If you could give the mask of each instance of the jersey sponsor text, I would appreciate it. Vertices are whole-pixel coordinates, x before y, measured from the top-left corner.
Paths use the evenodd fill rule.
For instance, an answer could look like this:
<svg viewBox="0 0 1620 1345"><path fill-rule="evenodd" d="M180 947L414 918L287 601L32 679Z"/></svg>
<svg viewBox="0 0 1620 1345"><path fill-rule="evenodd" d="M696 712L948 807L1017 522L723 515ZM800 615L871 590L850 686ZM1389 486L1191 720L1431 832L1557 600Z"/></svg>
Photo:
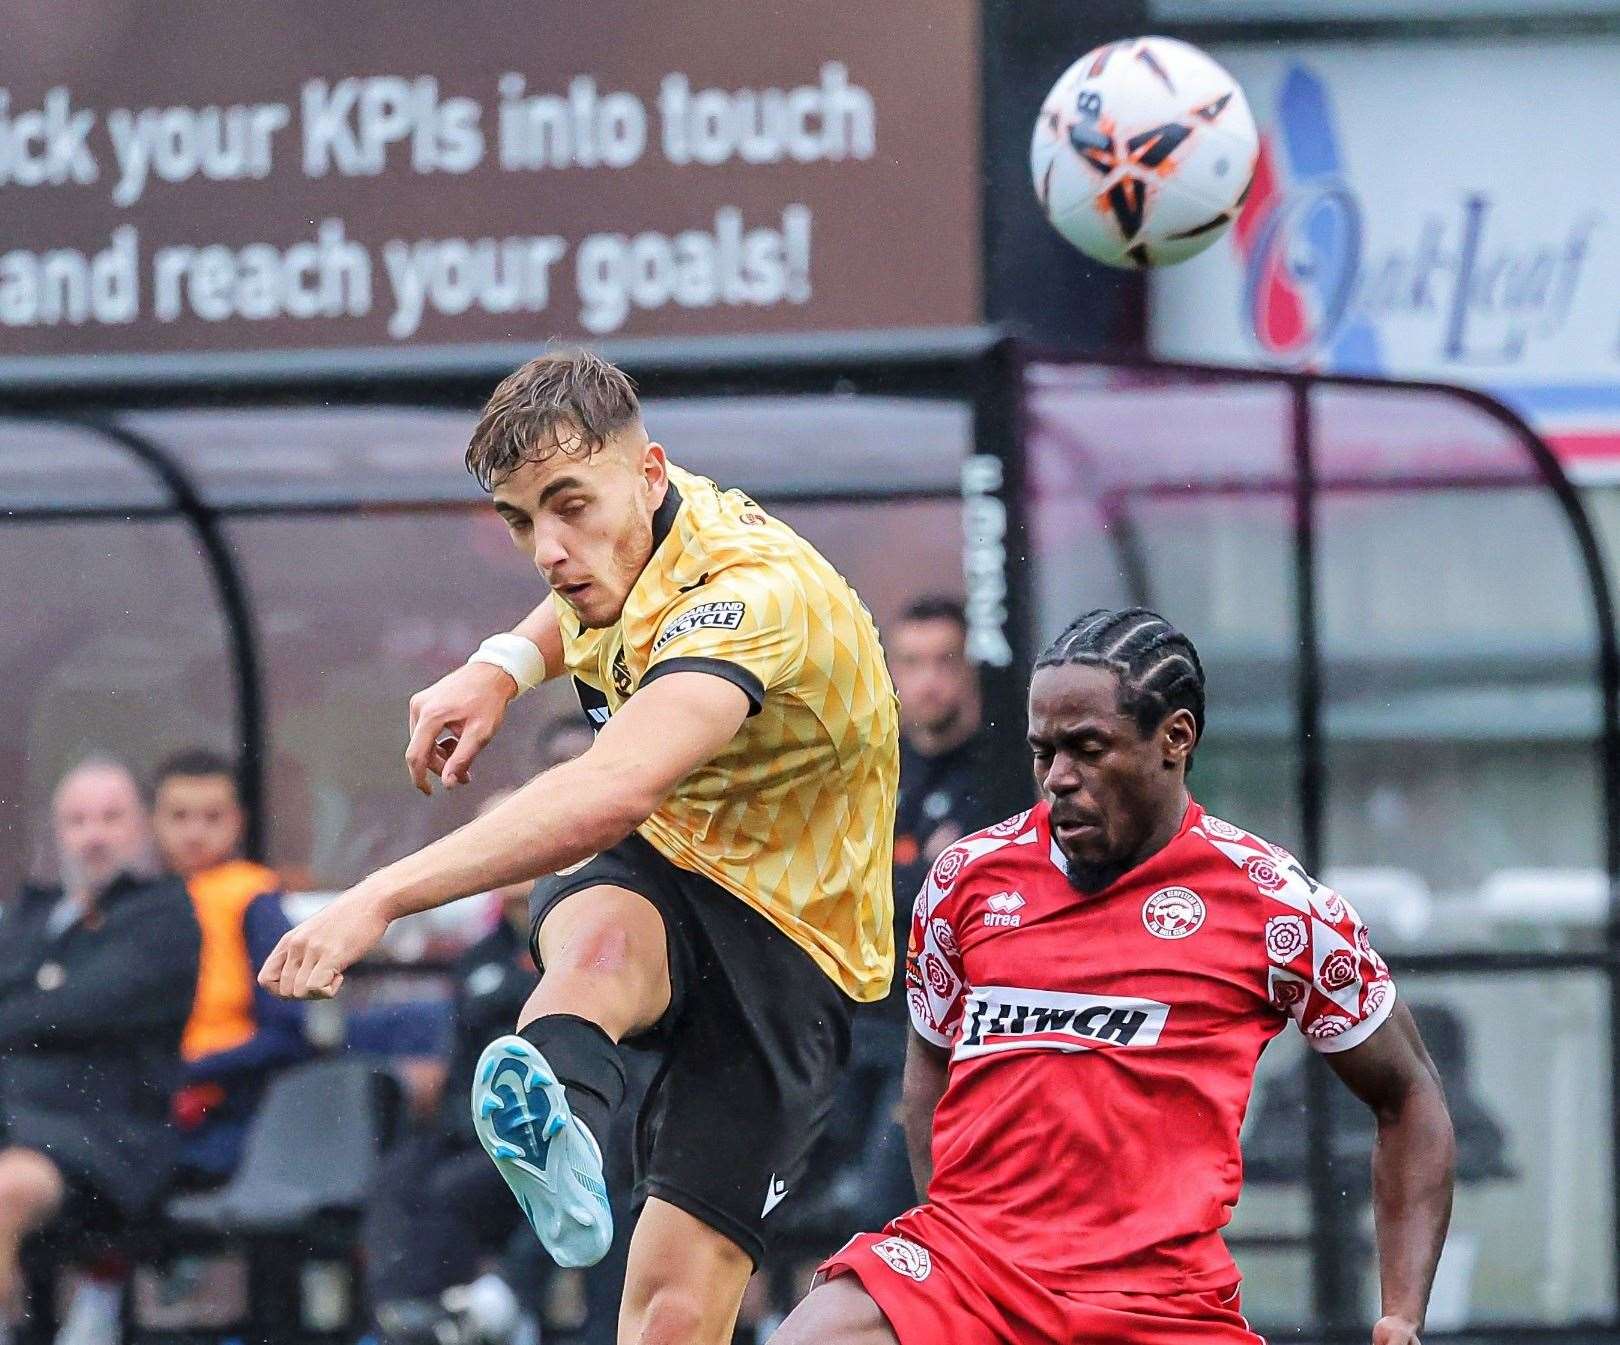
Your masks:
<svg viewBox="0 0 1620 1345"><path fill-rule="evenodd" d="M1078 994L1014 987L989 986L972 989L966 999L963 1031L952 1054L958 1060L995 1053L1020 1050L1084 1051L1104 1047L1148 1047L1156 1044L1167 1020L1171 1005L1148 999Z"/></svg>
<svg viewBox="0 0 1620 1345"><path fill-rule="evenodd" d="M736 630L740 628L745 611L745 604L740 601L714 601L700 604L683 612L670 623L656 639L651 652L656 654L675 639L696 629L717 629Z"/></svg>

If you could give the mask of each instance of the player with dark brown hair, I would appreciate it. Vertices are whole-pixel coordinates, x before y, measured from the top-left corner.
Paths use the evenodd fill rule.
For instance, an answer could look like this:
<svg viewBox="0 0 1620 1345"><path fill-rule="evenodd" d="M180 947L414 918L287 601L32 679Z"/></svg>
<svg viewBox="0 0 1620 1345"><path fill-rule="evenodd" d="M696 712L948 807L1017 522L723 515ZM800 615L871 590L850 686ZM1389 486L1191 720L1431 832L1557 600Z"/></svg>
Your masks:
<svg viewBox="0 0 1620 1345"><path fill-rule="evenodd" d="M619 1042L643 1039L665 1051L638 1125L639 1188L647 1198L631 1242L620 1338L711 1345L729 1342L744 1286L763 1253L768 1219L799 1179L848 1050L852 1007L885 994L893 964L891 860L898 754L897 704L871 618L849 585L810 545L744 495L677 468L645 430L631 380L595 355L552 354L522 367L496 390L472 438L467 464L552 592L514 632L489 639L471 662L414 699L408 765L423 790L431 773L459 785L519 690L567 673L598 736L583 756L550 769L463 829L370 877L291 934L263 972L267 983L292 996L329 996L395 917L521 880L546 876L534 889L532 947L543 974L514 1034L486 1050L472 1094L476 1130L554 1259L573 1266L599 1260L612 1238L600 1143L625 1089Z"/></svg>

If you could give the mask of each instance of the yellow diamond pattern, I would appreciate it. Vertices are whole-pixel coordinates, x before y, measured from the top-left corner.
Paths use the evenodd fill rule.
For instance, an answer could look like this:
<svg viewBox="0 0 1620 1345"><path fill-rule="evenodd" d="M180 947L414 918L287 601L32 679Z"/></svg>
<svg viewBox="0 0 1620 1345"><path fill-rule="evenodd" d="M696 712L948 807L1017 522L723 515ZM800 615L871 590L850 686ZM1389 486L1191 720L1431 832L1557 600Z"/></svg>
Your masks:
<svg viewBox="0 0 1620 1345"><path fill-rule="evenodd" d="M675 658L715 658L749 670L765 688L763 705L719 756L692 774L640 829L644 837L678 866L706 876L766 916L810 955L852 998L871 1002L886 993L894 962L891 866L898 769L898 707L873 620L848 583L810 544L743 495L672 466L669 473L683 500L674 524L638 580L616 628L582 632L562 621L568 671L606 695L614 711L624 702L610 673L620 647L635 686L653 663ZM658 638L677 618L709 603L742 602L739 625L691 626L651 655Z"/></svg>

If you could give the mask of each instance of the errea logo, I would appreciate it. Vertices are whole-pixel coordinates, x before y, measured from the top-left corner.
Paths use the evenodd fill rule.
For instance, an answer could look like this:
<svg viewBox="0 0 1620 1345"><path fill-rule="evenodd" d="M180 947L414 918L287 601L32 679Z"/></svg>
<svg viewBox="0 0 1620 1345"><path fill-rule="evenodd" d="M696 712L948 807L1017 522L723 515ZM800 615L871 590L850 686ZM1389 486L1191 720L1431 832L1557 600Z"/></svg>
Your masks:
<svg viewBox="0 0 1620 1345"><path fill-rule="evenodd" d="M1018 913L1025 904L1025 899L1016 892L1005 892L992 895L986 899L986 904L989 909L983 917L984 927L1019 927L1022 918Z"/></svg>

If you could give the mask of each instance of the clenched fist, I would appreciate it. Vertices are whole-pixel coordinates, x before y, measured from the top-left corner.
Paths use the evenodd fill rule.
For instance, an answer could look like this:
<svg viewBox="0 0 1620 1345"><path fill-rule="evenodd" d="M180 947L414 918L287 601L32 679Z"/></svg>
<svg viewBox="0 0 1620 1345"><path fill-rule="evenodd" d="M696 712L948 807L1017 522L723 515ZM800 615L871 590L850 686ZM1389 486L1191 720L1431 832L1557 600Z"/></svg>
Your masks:
<svg viewBox="0 0 1620 1345"><path fill-rule="evenodd" d="M1374 1325L1372 1336L1372 1345L1420 1345L1418 1330L1415 1324L1403 1318L1395 1316L1385 1316Z"/></svg>
<svg viewBox="0 0 1620 1345"><path fill-rule="evenodd" d="M379 900L359 886L348 891L283 936L257 976L261 986L286 999L324 999L333 997L341 987L344 972L377 944L390 923Z"/></svg>

